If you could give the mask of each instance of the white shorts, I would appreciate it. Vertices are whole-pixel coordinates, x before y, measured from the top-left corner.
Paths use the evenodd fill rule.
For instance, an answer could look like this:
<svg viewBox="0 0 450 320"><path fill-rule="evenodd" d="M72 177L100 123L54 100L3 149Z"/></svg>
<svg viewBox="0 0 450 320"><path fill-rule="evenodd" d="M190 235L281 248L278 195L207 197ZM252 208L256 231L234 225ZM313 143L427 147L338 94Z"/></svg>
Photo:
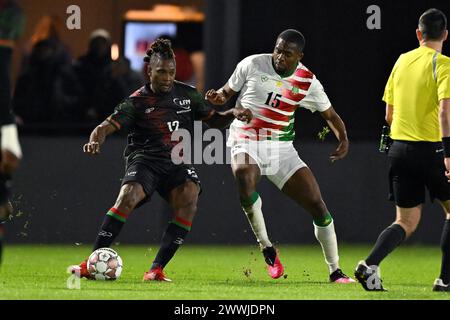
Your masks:
<svg viewBox="0 0 450 320"><path fill-rule="evenodd" d="M7 124L9 125L4 125L0 127L1 133L1 149L10 151L13 154L18 158L21 159L22 157L22 150L19 141L18 136L18 132L16 124Z"/></svg>
<svg viewBox="0 0 450 320"><path fill-rule="evenodd" d="M231 148L232 163L244 163L243 155L247 154L255 160L261 171L261 174L264 175L281 190L285 184L297 170L307 166L305 162L301 160L291 141L253 141L246 140L242 141L229 141L229 145ZM242 154L242 156L234 157L240 154Z"/></svg>

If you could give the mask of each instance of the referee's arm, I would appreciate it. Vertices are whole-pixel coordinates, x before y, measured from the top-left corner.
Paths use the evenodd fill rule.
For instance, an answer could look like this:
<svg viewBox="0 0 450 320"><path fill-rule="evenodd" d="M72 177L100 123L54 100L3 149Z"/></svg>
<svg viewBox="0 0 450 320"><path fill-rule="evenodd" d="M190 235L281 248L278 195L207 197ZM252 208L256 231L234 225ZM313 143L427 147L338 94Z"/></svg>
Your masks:
<svg viewBox="0 0 450 320"><path fill-rule="evenodd" d="M440 117L439 115L442 136L443 138L444 150L445 156L444 161L446 168L446 176L450 183L450 142L450 98L440 100Z"/></svg>
<svg viewBox="0 0 450 320"><path fill-rule="evenodd" d="M385 119L387 123L391 126L393 118L393 110L394 106L389 104L386 104L386 112Z"/></svg>

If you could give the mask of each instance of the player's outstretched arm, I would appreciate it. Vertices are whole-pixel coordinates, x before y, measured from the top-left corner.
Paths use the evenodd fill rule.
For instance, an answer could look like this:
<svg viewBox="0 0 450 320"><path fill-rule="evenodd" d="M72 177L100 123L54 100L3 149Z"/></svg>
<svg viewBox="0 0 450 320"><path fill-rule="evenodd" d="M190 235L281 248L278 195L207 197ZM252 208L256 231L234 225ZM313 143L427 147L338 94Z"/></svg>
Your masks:
<svg viewBox="0 0 450 320"><path fill-rule="evenodd" d="M222 112L215 112L209 119L205 121L208 126L212 128L216 128L220 129L227 128L231 123L235 119L248 123L252 120L253 115L251 111L241 106L236 106L236 107L226 111Z"/></svg>
<svg viewBox="0 0 450 320"><path fill-rule="evenodd" d="M333 131L336 137L339 142L338 146L334 152L330 156L330 160L333 162L339 160L343 158L347 155L349 147L349 143L347 135L346 128L344 123L340 117L336 112L332 106L324 112L321 112L322 117L326 120L329 126Z"/></svg>
<svg viewBox="0 0 450 320"><path fill-rule="evenodd" d="M211 89L206 92L205 96L205 100L209 101L211 104L216 105L222 105L226 103L230 98L234 96L237 92L233 91L228 85L229 84L225 84L222 88L216 91L215 89Z"/></svg>
<svg viewBox="0 0 450 320"><path fill-rule="evenodd" d="M90 136L89 142L83 146L83 151L89 154L96 155L100 154L100 146L104 143L107 136L119 130L112 124L108 121L105 121L96 127L92 132Z"/></svg>

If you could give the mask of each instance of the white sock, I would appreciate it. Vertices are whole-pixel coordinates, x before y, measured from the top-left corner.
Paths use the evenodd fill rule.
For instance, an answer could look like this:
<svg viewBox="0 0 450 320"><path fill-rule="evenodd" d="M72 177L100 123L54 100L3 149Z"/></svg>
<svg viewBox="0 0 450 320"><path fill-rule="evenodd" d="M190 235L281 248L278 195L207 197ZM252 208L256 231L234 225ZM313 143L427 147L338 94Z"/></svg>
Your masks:
<svg viewBox="0 0 450 320"><path fill-rule="evenodd" d="M337 239L334 227L334 220L329 225L325 227L321 227L314 225L316 239L318 240L321 245L326 262L329 268L330 274L339 268L339 259L338 250Z"/></svg>
<svg viewBox="0 0 450 320"><path fill-rule="evenodd" d="M268 237L268 236L262 211L262 201L259 195L258 198L252 206L244 208L243 209L248 219L248 220L260 246L264 248L273 246Z"/></svg>

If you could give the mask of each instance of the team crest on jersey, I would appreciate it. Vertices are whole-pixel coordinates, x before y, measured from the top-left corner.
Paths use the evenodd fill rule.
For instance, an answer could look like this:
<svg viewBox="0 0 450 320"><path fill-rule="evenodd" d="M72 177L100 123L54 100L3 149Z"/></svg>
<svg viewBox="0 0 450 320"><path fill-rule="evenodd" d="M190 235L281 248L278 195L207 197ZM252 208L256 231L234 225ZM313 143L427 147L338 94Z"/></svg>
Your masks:
<svg viewBox="0 0 450 320"><path fill-rule="evenodd" d="M291 90L292 93L294 94L298 94L299 92L299 88L294 86L293 86Z"/></svg>
<svg viewBox="0 0 450 320"><path fill-rule="evenodd" d="M267 82L269 79L267 76L263 75L261 77L261 82Z"/></svg>

